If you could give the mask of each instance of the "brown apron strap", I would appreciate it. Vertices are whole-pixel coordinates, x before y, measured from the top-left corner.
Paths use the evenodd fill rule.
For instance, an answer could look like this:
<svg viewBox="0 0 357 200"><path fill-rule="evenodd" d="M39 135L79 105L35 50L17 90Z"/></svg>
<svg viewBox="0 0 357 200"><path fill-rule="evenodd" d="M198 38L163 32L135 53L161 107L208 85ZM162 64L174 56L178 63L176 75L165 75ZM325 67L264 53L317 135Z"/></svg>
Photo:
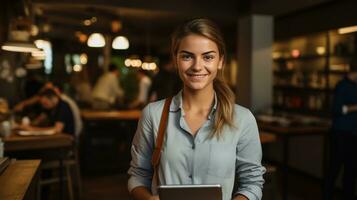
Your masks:
<svg viewBox="0 0 357 200"><path fill-rule="evenodd" d="M158 173L158 167L160 162L161 152L163 142L167 125L169 110L170 105L172 100L172 97L170 97L165 100L165 102L164 107L162 113L159 126L158 134L156 140L156 145L154 151L153 150L152 160L151 160L154 171L154 180L156 177L157 185L159 185L159 181L157 171Z"/></svg>

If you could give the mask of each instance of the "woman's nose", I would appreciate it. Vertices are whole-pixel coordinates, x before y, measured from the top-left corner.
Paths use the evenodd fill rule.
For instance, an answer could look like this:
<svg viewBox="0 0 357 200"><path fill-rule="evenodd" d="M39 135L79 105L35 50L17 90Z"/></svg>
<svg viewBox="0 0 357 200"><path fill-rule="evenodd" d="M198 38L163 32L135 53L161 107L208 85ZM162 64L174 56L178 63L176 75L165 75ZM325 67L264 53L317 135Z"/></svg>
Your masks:
<svg viewBox="0 0 357 200"><path fill-rule="evenodd" d="M196 58L194 61L192 68L193 70L198 71L202 70L204 67L203 61L199 58Z"/></svg>

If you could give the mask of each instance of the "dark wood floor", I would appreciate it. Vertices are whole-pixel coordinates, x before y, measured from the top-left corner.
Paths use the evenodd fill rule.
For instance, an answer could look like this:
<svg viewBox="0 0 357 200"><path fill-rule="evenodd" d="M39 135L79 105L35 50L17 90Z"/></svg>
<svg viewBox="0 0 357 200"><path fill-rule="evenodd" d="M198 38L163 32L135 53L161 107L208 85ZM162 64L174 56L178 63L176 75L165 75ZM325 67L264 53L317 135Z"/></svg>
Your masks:
<svg viewBox="0 0 357 200"><path fill-rule="evenodd" d="M127 182L128 176L125 174L115 174L111 175L107 175L90 177L84 177L83 180L83 199L86 200L96 200L100 199L111 200L129 200L129 193L127 187Z"/></svg>

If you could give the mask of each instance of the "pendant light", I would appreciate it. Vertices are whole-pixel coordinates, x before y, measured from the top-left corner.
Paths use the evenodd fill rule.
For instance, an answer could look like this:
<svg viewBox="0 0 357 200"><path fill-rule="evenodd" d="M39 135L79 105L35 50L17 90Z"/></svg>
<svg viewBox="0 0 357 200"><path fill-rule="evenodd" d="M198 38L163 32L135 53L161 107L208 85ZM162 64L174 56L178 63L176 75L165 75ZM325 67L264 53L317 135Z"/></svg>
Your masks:
<svg viewBox="0 0 357 200"><path fill-rule="evenodd" d="M128 39L124 36L118 36L113 40L112 44L112 48L115 49L121 50L125 50L129 48L129 43Z"/></svg>
<svg viewBox="0 0 357 200"><path fill-rule="evenodd" d="M105 40L104 36L100 33L92 33L89 37L87 43L88 46L91 47L104 47L105 45Z"/></svg>

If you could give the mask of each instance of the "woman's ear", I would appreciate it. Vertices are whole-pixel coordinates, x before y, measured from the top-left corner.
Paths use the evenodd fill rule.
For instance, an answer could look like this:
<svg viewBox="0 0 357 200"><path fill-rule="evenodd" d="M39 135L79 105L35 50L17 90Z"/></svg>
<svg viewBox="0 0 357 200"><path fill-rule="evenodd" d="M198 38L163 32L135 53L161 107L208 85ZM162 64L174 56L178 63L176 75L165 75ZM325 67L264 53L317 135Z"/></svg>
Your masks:
<svg viewBox="0 0 357 200"><path fill-rule="evenodd" d="M218 65L218 69L221 70L223 67L224 56L222 56L219 61Z"/></svg>

